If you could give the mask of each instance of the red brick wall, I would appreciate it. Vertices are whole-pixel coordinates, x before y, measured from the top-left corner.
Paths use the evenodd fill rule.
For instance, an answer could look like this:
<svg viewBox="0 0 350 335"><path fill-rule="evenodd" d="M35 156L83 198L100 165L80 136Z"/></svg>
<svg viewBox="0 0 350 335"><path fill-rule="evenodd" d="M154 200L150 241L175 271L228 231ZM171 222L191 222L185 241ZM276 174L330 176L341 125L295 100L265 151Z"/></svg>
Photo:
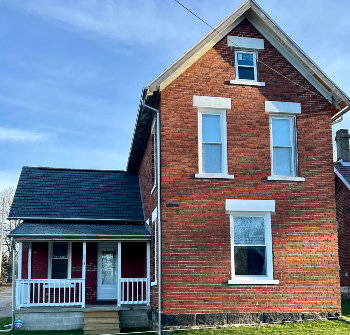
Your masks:
<svg viewBox="0 0 350 335"><path fill-rule="evenodd" d="M350 191L337 176L335 180L336 200L337 219L338 225L339 256L340 274L340 286L343 287L350 286Z"/></svg>
<svg viewBox="0 0 350 335"><path fill-rule="evenodd" d="M83 243L81 242L73 242L72 245L72 250L71 269L71 278L82 278L82 259L83 247Z"/></svg>
<svg viewBox="0 0 350 335"><path fill-rule="evenodd" d="M46 242L33 242L32 245L32 271L31 273L32 279L47 279L48 273L48 243Z"/></svg>
<svg viewBox="0 0 350 335"><path fill-rule="evenodd" d="M22 279L28 279L28 262L29 252L28 248L26 248L23 244L22 249Z"/></svg>
<svg viewBox="0 0 350 335"><path fill-rule="evenodd" d="M121 245L121 278L141 278L147 276L146 257L147 256L146 251L146 242L123 242Z"/></svg>
<svg viewBox="0 0 350 335"><path fill-rule="evenodd" d="M259 59L314 93L300 88L259 63L260 81L265 82L265 87L229 85L229 79L235 79L233 48L227 46L228 39L224 38L161 92L161 150L163 265L163 310L165 314L224 312L257 312L340 311L340 301L335 202L332 159L332 135L329 109L330 103L320 95L280 53L265 39L265 49L259 52ZM280 285L262 286L227 285L231 275L231 256L229 215L225 211L225 199L272 199L276 201L276 213L272 215L272 227L274 278L280 281ZM228 172L235 175L235 180L207 179L195 179L193 174L198 173L198 112L193 106L193 95L220 97L231 97L233 109L227 110ZM269 116L265 111L264 104L265 100L272 101L300 102L302 107L302 114L297 116L299 175L305 178L305 182L290 182L266 181L266 177L271 174ZM149 159L149 142L140 170L146 214L149 218L153 199L149 195L150 186L146 178ZM229 34L238 36L264 38L246 19ZM180 202L180 208L165 208L166 201Z"/></svg>

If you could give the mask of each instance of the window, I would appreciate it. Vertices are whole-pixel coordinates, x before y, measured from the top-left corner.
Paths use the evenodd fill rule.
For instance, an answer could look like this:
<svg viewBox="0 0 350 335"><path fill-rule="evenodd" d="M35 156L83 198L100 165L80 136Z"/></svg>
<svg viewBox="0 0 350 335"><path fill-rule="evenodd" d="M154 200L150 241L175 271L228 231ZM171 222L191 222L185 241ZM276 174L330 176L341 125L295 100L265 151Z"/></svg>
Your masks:
<svg viewBox="0 0 350 335"><path fill-rule="evenodd" d="M71 242L49 242L49 255L48 278L51 279L69 279L71 275L71 256L70 258L71 250Z"/></svg>
<svg viewBox="0 0 350 335"><path fill-rule="evenodd" d="M156 151L156 143L155 122L156 119L154 118L151 129L151 143L152 149L151 156L152 154L152 159L151 163L152 169L151 174L152 172L152 180L153 186L151 192L152 195L156 187L157 175L157 171L156 166L157 162Z"/></svg>
<svg viewBox="0 0 350 335"><path fill-rule="evenodd" d="M235 51L235 65L236 79L239 80L258 81L257 74L257 54L256 52L240 51Z"/></svg>
<svg viewBox="0 0 350 335"><path fill-rule="evenodd" d="M226 111L221 111L205 109L199 110L199 122L200 132L199 139L200 173L207 174L227 174L227 170L226 127Z"/></svg>
<svg viewBox="0 0 350 335"><path fill-rule="evenodd" d="M271 147L272 166L272 175L276 175L293 177L297 175L296 171L295 146L295 116L270 116L271 140L272 149Z"/></svg>
<svg viewBox="0 0 350 335"><path fill-rule="evenodd" d="M226 200L226 209L230 215L231 229L231 263L232 279L227 282L230 284L278 284L279 282L273 279L272 245L271 226L271 211L275 210L275 202L272 200Z"/></svg>

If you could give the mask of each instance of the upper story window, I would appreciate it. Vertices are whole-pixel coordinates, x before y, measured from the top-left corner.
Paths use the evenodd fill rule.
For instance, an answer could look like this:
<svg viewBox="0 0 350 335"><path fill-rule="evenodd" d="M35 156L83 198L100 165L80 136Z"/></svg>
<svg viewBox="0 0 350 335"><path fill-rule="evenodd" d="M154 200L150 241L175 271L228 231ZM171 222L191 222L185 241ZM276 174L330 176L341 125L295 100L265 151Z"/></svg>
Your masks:
<svg viewBox="0 0 350 335"><path fill-rule="evenodd" d="M151 195L153 193L156 187L157 175L157 170L156 166L157 162L156 151L156 132L155 130L156 118L154 118L151 129L151 156L152 154L151 161L151 166L152 182L153 186L151 191Z"/></svg>
<svg viewBox="0 0 350 335"><path fill-rule="evenodd" d="M201 143L199 147L200 155L200 173L212 173L227 174L226 139L226 111L204 110L199 110L200 138Z"/></svg>
<svg viewBox="0 0 350 335"><path fill-rule="evenodd" d="M242 80L257 81L257 53L255 52L241 51L235 51L235 64L236 80Z"/></svg>
<svg viewBox="0 0 350 335"><path fill-rule="evenodd" d="M230 80L230 84L237 85L264 86L265 86L265 82L259 82L258 65L258 50L264 50L264 39L250 38L246 37L232 36L227 36L228 46L234 47L235 67L235 79Z"/></svg>
<svg viewBox="0 0 350 335"><path fill-rule="evenodd" d="M271 116L270 119L271 134L272 158L272 175L291 176L296 176L296 159L295 155L296 151L295 130L295 116Z"/></svg>
<svg viewBox="0 0 350 335"><path fill-rule="evenodd" d="M283 102L273 101L265 101L265 111L270 113L270 135L271 157L271 175L266 179L271 180L304 181L305 179L298 176L298 170L296 124L296 115L301 113L301 107L300 103Z"/></svg>
<svg viewBox="0 0 350 335"><path fill-rule="evenodd" d="M228 175L227 152L226 110L231 108L231 99L218 97L194 96L193 99L194 107L198 108L198 147L199 173L195 174L195 178L222 178L233 179L233 175Z"/></svg>

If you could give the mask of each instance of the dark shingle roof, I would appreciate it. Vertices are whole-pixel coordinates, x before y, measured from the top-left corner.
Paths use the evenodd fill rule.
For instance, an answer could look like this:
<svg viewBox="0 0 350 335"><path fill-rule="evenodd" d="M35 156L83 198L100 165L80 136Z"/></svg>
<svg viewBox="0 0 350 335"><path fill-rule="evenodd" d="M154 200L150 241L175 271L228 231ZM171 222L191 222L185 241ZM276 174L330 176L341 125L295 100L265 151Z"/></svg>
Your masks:
<svg viewBox="0 0 350 335"><path fill-rule="evenodd" d="M33 167L23 167L13 202L9 217L14 219L33 218L52 218L75 219L81 218L92 220L104 219L108 220L143 221L144 217L138 175L122 171L112 171L65 169Z"/></svg>
<svg viewBox="0 0 350 335"><path fill-rule="evenodd" d="M350 166L345 166L340 162L336 162L335 161L334 166L344 179L350 184Z"/></svg>
<svg viewBox="0 0 350 335"><path fill-rule="evenodd" d="M27 222L23 222L9 234L10 237L14 237L16 239L27 238L31 240L36 239L49 239L55 237L60 237L66 240L73 239L75 240L80 239L99 239L97 238L108 239L124 238L133 239L150 239L150 233L148 225L142 224L118 224L98 223L100 224L92 223L77 223L73 224L69 223L49 223Z"/></svg>

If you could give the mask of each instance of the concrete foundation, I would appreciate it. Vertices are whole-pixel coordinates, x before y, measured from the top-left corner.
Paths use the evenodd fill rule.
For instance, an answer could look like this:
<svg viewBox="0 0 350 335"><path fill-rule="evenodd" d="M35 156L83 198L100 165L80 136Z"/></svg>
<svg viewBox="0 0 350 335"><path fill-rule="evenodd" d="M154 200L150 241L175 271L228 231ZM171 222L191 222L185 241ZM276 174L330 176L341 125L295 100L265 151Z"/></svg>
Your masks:
<svg viewBox="0 0 350 335"><path fill-rule="evenodd" d="M108 311L115 310L119 310L120 328L149 327L149 321L147 314L149 307L145 306L124 306L118 307L114 305L110 306L88 306L84 309L79 307L47 307L25 308L15 311L15 320L21 319L23 322L21 329L24 330L64 330L83 329L84 315L84 311L99 310Z"/></svg>

